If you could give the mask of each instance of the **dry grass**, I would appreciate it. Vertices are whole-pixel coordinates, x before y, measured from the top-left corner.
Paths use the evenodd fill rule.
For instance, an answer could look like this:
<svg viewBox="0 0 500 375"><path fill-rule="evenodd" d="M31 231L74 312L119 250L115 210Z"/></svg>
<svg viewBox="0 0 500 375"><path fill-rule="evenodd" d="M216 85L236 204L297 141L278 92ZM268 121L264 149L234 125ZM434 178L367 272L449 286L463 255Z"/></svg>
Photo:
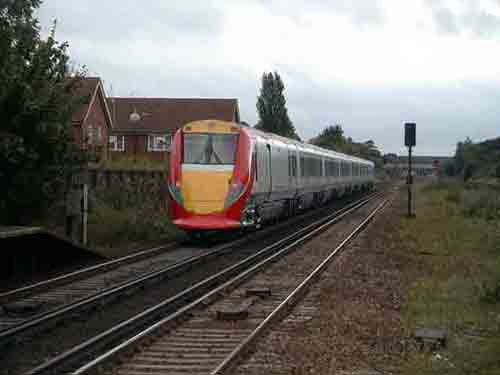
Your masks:
<svg viewBox="0 0 500 375"><path fill-rule="evenodd" d="M168 170L168 160L163 161L151 159L140 155L135 157L131 156L118 156L110 157L106 160L102 160L96 164L96 167L107 169L132 170Z"/></svg>
<svg viewBox="0 0 500 375"><path fill-rule="evenodd" d="M472 213L466 209L477 188L467 189L456 183L439 183L419 187L416 196L416 218L406 218L406 202L404 190L383 217L375 220L365 233L356 239L333 264L326 281L321 283L319 296L320 316L295 329L288 341L275 346L283 365L271 374L341 374L342 370L375 369L382 374L441 375L454 374L487 375L500 374L500 298L500 221L491 219L489 211L480 209ZM448 329L448 345L438 353L417 351L411 337L419 327ZM482 201L495 199L490 196Z"/></svg>
<svg viewBox="0 0 500 375"><path fill-rule="evenodd" d="M88 228L90 245L102 249L136 247L142 243L147 244L169 240L177 237L180 233L171 222L166 207L166 203L156 199L149 198L137 192L123 191L108 191L94 196L91 202ZM113 255L113 251L100 251L107 255Z"/></svg>
<svg viewBox="0 0 500 375"><path fill-rule="evenodd" d="M406 353L401 364L401 374L471 374L478 375L500 374L500 302L494 298L500 275L500 226L498 220L492 220L490 209L482 204L497 199L480 190L466 190L458 184L437 184L420 189L417 195L417 219L404 219L398 232L388 238L392 244L391 249L395 256L405 259L403 271L407 294L402 313L405 336L411 336L417 327L433 327L446 328L449 333L448 347L440 352L440 359L433 353ZM473 199L477 203L473 210L470 204ZM481 199L473 198L480 193Z"/></svg>

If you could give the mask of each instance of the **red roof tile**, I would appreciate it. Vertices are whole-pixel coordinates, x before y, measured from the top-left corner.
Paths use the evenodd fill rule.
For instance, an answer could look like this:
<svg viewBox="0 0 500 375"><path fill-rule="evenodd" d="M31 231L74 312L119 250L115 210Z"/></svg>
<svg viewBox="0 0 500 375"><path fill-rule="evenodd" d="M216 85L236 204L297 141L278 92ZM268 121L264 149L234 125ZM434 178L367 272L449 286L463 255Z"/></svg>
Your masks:
<svg viewBox="0 0 500 375"><path fill-rule="evenodd" d="M146 132L173 132L185 124L191 121L207 119L217 119L227 121L239 121L239 114L238 103L236 99L183 99L161 98L128 98L116 97L114 98L108 98L108 106L113 120L115 132L135 130L142 129ZM140 120L136 122L130 121L130 116L134 111L140 115Z"/></svg>

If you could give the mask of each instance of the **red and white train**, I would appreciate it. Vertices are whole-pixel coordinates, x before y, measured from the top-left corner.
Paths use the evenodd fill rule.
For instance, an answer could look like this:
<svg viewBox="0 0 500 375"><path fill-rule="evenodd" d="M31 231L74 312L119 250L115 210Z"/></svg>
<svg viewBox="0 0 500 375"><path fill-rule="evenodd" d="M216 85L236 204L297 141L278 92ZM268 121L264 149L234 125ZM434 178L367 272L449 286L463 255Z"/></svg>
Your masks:
<svg viewBox="0 0 500 375"><path fill-rule="evenodd" d="M170 214L175 225L189 232L199 233L204 231L233 229L256 226L279 217L294 215L300 210L322 205L333 198L355 190L371 189L374 182L374 162L328 150L230 122L214 120L190 122L177 131L172 142L170 161L170 171L168 185L171 198Z"/></svg>

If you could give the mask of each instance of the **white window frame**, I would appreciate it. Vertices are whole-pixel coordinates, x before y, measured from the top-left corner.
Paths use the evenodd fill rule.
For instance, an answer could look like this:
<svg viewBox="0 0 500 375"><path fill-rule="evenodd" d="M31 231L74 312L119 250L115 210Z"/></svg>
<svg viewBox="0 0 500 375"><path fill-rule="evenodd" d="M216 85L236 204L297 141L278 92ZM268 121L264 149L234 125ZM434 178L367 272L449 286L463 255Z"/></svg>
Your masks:
<svg viewBox="0 0 500 375"><path fill-rule="evenodd" d="M97 126L96 139L96 143L102 144L103 135L102 132L102 128L99 126Z"/></svg>
<svg viewBox="0 0 500 375"><path fill-rule="evenodd" d="M94 142L94 128L92 124L89 124L87 127L87 144L92 145Z"/></svg>
<svg viewBox="0 0 500 375"><path fill-rule="evenodd" d="M171 134L148 134L147 142L147 146L148 152L164 152L169 151L171 144L172 138ZM163 138L163 142L161 142L162 137Z"/></svg>
<svg viewBox="0 0 500 375"><path fill-rule="evenodd" d="M125 142L124 135L112 135L108 137L109 150L119 152L123 152L125 149ZM118 141L121 140L121 142Z"/></svg>

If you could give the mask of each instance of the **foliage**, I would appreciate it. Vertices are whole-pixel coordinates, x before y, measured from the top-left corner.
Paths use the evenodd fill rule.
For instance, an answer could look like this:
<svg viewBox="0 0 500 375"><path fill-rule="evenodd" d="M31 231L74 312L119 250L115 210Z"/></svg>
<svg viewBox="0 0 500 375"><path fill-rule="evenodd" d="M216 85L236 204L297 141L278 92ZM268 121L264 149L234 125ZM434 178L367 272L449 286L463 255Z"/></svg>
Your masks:
<svg viewBox="0 0 500 375"><path fill-rule="evenodd" d="M163 161L157 160L152 160L151 158L139 156L118 156L120 157L109 156L107 160L102 160L96 164L97 167L105 169L137 170L166 170L168 167L168 160Z"/></svg>
<svg viewBox="0 0 500 375"><path fill-rule="evenodd" d="M400 368L390 370L402 374L500 374L500 340L498 334L498 316L500 309L498 302L500 233L498 221L486 220L480 216L469 217L463 214L468 194L473 194L472 189L465 189L464 184L448 182L429 185L425 188L419 189L416 195L416 218L401 220L401 224L382 234L387 239L383 244L401 268L402 282L407 291L401 310L401 319L404 329L404 336L412 336L417 328L445 328L450 333L446 348L440 351L441 360L437 360L435 353L404 352L401 358ZM406 211L405 199L398 202L401 212Z"/></svg>
<svg viewBox="0 0 500 375"><path fill-rule="evenodd" d="M383 164L383 157L372 139L365 142L358 143L353 141L352 138L344 136L344 132L341 125L336 125L327 127L316 137L310 140L310 143L321 147L337 151L343 153L356 156L373 161L376 165L377 168L381 168Z"/></svg>
<svg viewBox="0 0 500 375"><path fill-rule="evenodd" d="M481 218L487 220L493 220L495 221L500 219L500 194L496 191L488 187L480 187L478 188L466 189L464 197L464 205L463 212L466 217L472 217Z"/></svg>
<svg viewBox="0 0 500 375"><path fill-rule="evenodd" d="M75 93L76 87L83 72L76 72L74 78L69 79L67 44L55 41L55 24L47 39L41 39L39 25L34 16L34 11L40 4L40 0L17 0L0 3L0 116L1 120L0 137L0 178L3 192L0 198L0 224L20 224L29 222L42 213L62 192L65 184L82 163L83 157L71 140L70 118L79 101Z"/></svg>
<svg viewBox="0 0 500 375"><path fill-rule="evenodd" d="M257 102L257 108L260 120L256 126L257 129L269 132L286 137L300 140L292 123L288 115L286 105L286 100L283 93L285 87L279 74L275 72L273 73L264 73L262 77L262 87Z"/></svg>
<svg viewBox="0 0 500 375"><path fill-rule="evenodd" d="M492 139L477 143L473 143L468 137L464 142L458 142L454 158L454 163L455 173L463 176L464 180L466 181L472 178L483 176L500 177L500 138Z"/></svg>
<svg viewBox="0 0 500 375"><path fill-rule="evenodd" d="M146 241L168 239L178 236L181 232L174 227L169 218L165 203L156 194L148 195L129 186L123 189L109 188L102 191L94 192L91 196L89 211L89 240L92 245L114 247L133 241Z"/></svg>
<svg viewBox="0 0 500 375"><path fill-rule="evenodd" d="M484 285L483 292L480 297L481 301L481 302L489 304L495 304L500 303L500 277L493 286Z"/></svg>

